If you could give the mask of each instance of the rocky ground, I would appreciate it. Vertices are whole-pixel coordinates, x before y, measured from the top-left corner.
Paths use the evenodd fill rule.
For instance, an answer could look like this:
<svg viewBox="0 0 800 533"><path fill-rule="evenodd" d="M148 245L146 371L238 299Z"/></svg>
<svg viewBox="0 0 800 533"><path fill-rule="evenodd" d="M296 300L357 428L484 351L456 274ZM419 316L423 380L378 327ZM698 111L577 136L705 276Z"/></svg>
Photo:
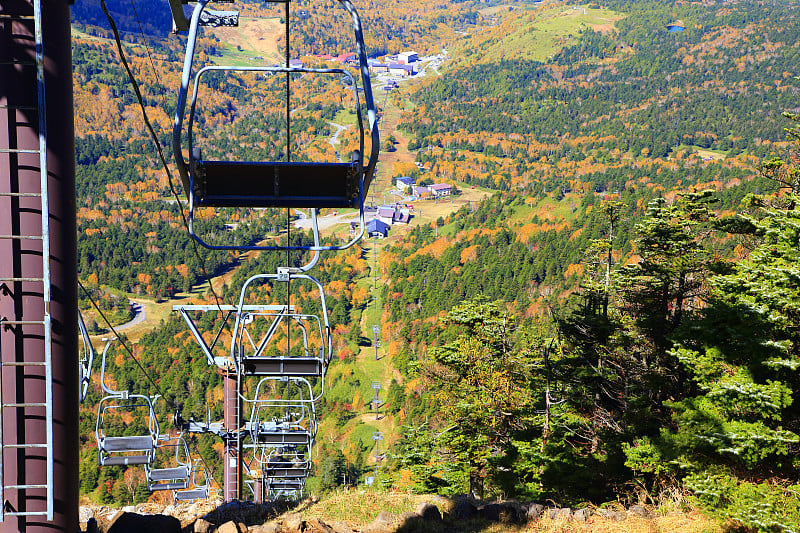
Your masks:
<svg viewBox="0 0 800 533"><path fill-rule="evenodd" d="M175 505L142 504L119 509L97 506L82 506L80 513L82 531L93 533L367 533L515 531L522 532L647 532L651 531L700 532L710 533L721 531L718 525L699 515L683 512L670 513L638 505L627 508L603 509L585 507L580 509L560 508L541 502L482 502L464 497L452 499L432 497L433 502L421 501L414 510L397 513L375 509L373 521L364 524L337 516L319 517L318 499L312 498L299 502L275 502L264 504L237 501L224 504L213 500Z"/></svg>

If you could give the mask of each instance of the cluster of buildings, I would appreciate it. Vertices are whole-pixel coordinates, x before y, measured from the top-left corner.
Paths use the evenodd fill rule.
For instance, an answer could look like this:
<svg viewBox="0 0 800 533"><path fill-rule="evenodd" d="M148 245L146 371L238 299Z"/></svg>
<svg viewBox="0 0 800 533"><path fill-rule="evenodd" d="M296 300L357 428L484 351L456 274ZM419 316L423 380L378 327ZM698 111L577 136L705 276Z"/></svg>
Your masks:
<svg viewBox="0 0 800 533"><path fill-rule="evenodd" d="M376 59L372 59L368 60L370 70L375 74L389 74L402 77L412 76L417 74L416 64L420 61L417 53L413 51L407 51L392 55L386 56L383 61ZM350 66L357 66L358 60L356 53L345 53L335 56L330 54L312 55L312 57L326 61L335 61ZM289 66L292 68L303 68L305 65L303 61L298 59L290 60ZM262 56L250 57L250 60L263 59Z"/></svg>
<svg viewBox="0 0 800 533"><path fill-rule="evenodd" d="M415 179L410 177L400 177L396 179L396 188L401 192L405 194L410 187L412 196L419 199L426 198L440 198L452 195L452 185L442 183L426 186L416 185Z"/></svg>
<svg viewBox="0 0 800 533"><path fill-rule="evenodd" d="M366 223L365 233L370 237L383 238L387 236L391 226L401 224L408 224L413 215L412 214L413 207L396 203L394 204L379 206L365 206L365 212L367 215L372 214L373 218ZM350 230L352 234L358 229L358 222L351 222Z"/></svg>
<svg viewBox="0 0 800 533"><path fill-rule="evenodd" d="M393 204L378 206L373 205L364 207L367 216L372 215L372 219L367 221L365 232L369 237L380 238L385 238L393 225L408 224L413 216L414 206L399 202ZM453 192L451 184L440 183L427 186L416 185L415 179L410 177L398 177L396 181L396 189L405 195L410 187L414 199L429 198L435 199L450 196ZM351 222L350 232L355 233L358 228L358 222Z"/></svg>
<svg viewBox="0 0 800 533"><path fill-rule="evenodd" d="M376 59L369 61L369 67L372 72L377 74L384 73L403 77L412 76L417 74L416 65L419 61L418 53L412 51L407 51L394 55L386 56L385 63Z"/></svg>

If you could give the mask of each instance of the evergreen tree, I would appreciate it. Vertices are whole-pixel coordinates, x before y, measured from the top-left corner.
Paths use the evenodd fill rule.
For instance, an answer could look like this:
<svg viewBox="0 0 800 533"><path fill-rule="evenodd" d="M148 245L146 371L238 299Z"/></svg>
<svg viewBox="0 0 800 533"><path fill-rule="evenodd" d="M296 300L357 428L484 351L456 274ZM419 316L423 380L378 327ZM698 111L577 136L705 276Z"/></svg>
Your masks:
<svg viewBox="0 0 800 533"><path fill-rule="evenodd" d="M452 309L445 317L443 324L456 327L459 332L455 340L433 351L433 360L422 368L422 372L434 393L440 407L442 429L439 435L439 443L452 460L465 465L469 476L469 491L479 497L483 495L485 480L495 483L513 455L512 436L527 427L532 403L529 379L527 353L513 350L512 334L515 329L515 319L501 308L499 302L490 302L484 297L477 297Z"/></svg>
<svg viewBox="0 0 800 533"><path fill-rule="evenodd" d="M752 215L741 215L735 225L758 237L761 241L746 258L731 265L730 270L713 278L711 299L700 320L673 350L691 379L695 394L680 401L666 403L673 411L678 430L664 435L667 453L689 473L686 480L701 502L718 515L759 531L797 531L800 526L800 498L796 486L789 486L799 478L797 455L800 450L800 414L793 402L800 392L797 370L800 366L800 279L800 211L796 192L798 168L777 159L771 159L765 165L765 173L782 177L778 181L786 192L768 197L752 197L750 204L761 208ZM800 138L796 129L789 130L797 144Z"/></svg>

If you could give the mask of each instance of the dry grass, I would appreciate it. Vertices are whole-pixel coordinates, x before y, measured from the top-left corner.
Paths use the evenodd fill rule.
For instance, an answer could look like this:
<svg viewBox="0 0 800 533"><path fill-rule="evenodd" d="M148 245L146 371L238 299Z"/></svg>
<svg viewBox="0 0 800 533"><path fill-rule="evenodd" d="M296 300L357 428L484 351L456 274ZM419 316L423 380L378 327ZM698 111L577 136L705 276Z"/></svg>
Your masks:
<svg viewBox="0 0 800 533"><path fill-rule="evenodd" d="M722 532L721 526L716 522L696 512L673 514L648 519L632 517L620 522L614 521L598 516L592 516L584 523L569 522L544 518L530 525L517 530L521 532L552 533L713 533ZM488 528L482 531L490 532L497 531L510 531L506 529L496 529Z"/></svg>
<svg viewBox="0 0 800 533"><path fill-rule="evenodd" d="M374 491L342 490L323 497L318 503L311 504L306 508L301 510L304 519L315 518L320 518L327 522L343 522L353 525L364 525L373 521L382 510L398 514L409 511L414 511L419 504L426 501L434 504L442 508L444 500L436 496L428 495L418 495L403 493L383 493Z"/></svg>
<svg viewBox="0 0 800 533"><path fill-rule="evenodd" d="M616 521L596 515L590 517L586 523L545 518L523 525L516 525L478 521L448 521L444 523L416 524L413 531L449 532L518 533L721 533L723 529L719 523L693 510L681 510L686 504L680 497L675 498L667 496L659 501L659 506L652 510L654 518L629 517L623 521ZM453 501L437 496L363 490L342 490L322 497L319 502L307 501L292 512L301 512L304 519L319 518L327 522L344 522L352 527L359 528L369 524L383 511L399 514L414 510L423 502L433 503L442 511L451 510ZM405 531L401 526L400 531Z"/></svg>

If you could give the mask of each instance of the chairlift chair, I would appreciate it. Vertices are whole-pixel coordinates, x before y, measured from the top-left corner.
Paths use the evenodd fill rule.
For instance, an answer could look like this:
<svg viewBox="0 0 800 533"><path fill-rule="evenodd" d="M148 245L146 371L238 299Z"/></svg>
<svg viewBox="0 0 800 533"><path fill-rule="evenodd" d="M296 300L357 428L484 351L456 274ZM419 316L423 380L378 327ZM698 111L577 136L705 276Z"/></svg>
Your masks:
<svg viewBox="0 0 800 533"><path fill-rule="evenodd" d="M129 391L115 391L109 388L105 383L106 354L110 346L116 338L107 339L102 355L101 370L101 385L106 394L99 403L96 425L96 438L98 446L98 460L100 466L131 465L151 465L155 458L159 433L159 428L152 400L149 396L128 393ZM147 414L143 425L147 428L147 434L131 435L110 435L111 427L110 419L118 412L124 412L135 413L144 410Z"/></svg>
<svg viewBox="0 0 800 533"><path fill-rule="evenodd" d="M324 376L332 355L331 329L328 316L323 287L319 281L307 274L280 272L276 274L260 274L250 277L242 286L233 332L231 347L231 355L238 373L246 375L287 377L292 376L321 378L324 390ZM287 281L291 279L302 279L310 281L317 287L320 297L322 316L289 312L288 307L284 311L247 314L244 310L247 290L256 280L279 281ZM289 326L291 321L305 327L304 323L316 323L315 329L321 343L318 354L309 351L308 336L304 329L304 347L302 355L287 355L273 356L264 354L268 344L276 332L278 327L285 319ZM251 319L260 316L271 318L272 323L266 333L256 343L250 332Z"/></svg>
<svg viewBox="0 0 800 533"><path fill-rule="evenodd" d="M278 473L295 477L305 477L311 469L310 455L317 429L316 413L311 383L303 378L297 377L278 378L266 377L259 381L253 399L244 398L245 402L250 405L250 420L244 423L249 442L245 447L253 449L253 458L260 469L270 475ZM285 383L291 397L286 399L270 397L274 388L270 386Z"/></svg>
<svg viewBox="0 0 800 533"><path fill-rule="evenodd" d="M291 479L305 478L309 475L311 468L310 448L295 446L287 446L289 447L273 448L264 462L264 471L268 477L272 478Z"/></svg>
<svg viewBox="0 0 800 533"><path fill-rule="evenodd" d="M295 500L301 498L304 490L305 480L301 479L279 479L267 478L267 492L271 495L272 499L291 499Z"/></svg>
<svg viewBox="0 0 800 533"><path fill-rule="evenodd" d="M174 461L176 466L153 468L149 465L145 467L148 486L149 491L181 490L188 488L192 471L192 463L187 444L182 435L173 436L167 435L161 435L158 440L157 448L169 450L174 447Z"/></svg>
<svg viewBox="0 0 800 533"><path fill-rule="evenodd" d="M312 437L316 434L316 414L312 387L309 381L301 377L292 376L283 378L269 377L262 378L257 386L252 400L247 398L242 398L250 407L250 415L249 426L257 432L264 428L287 429L306 429ZM286 399L270 397L272 385L277 385L282 383L286 386L283 392L288 392L291 397ZM258 441L257 435L252 434L253 441Z"/></svg>
<svg viewBox="0 0 800 533"><path fill-rule="evenodd" d="M255 447L296 445L312 447L315 436L315 427L314 429L295 424L290 421L280 422L248 422L245 423L245 428Z"/></svg>
<svg viewBox="0 0 800 533"><path fill-rule="evenodd" d="M188 40L173 130L173 150L180 176L189 201L188 221L190 234L203 246L214 249L258 249L262 250L291 249L336 250L352 246L364 233L363 203L374 174L379 152L379 131L360 19L350 0L339 0L352 19L371 142L369 157L364 158L365 134L358 88L351 74L343 69L319 69L296 67L263 67L207 66L200 68L195 75L186 133L188 144L189 161L185 161L182 141L184 118L199 26L204 25L202 14L210 0L200 0L195 6L188 27ZM199 148L195 147L193 130L198 100L198 88L203 77L210 72L239 72L286 73L287 90L292 74L313 74L343 76L351 80L359 135L359 149L354 151L351 162L241 161L228 161L204 159ZM195 209L200 206L266 208L355 208L360 210L361 232L345 245L307 247L228 245L214 245L206 243L194 232L193 217ZM177 23L184 15L173 6L173 14ZM292 128L287 115L287 133Z"/></svg>
<svg viewBox="0 0 800 533"><path fill-rule="evenodd" d="M201 459L193 461L190 482L188 487L182 490L173 490L173 496L175 501L186 501L198 499L203 499L208 497L211 489L209 476Z"/></svg>

